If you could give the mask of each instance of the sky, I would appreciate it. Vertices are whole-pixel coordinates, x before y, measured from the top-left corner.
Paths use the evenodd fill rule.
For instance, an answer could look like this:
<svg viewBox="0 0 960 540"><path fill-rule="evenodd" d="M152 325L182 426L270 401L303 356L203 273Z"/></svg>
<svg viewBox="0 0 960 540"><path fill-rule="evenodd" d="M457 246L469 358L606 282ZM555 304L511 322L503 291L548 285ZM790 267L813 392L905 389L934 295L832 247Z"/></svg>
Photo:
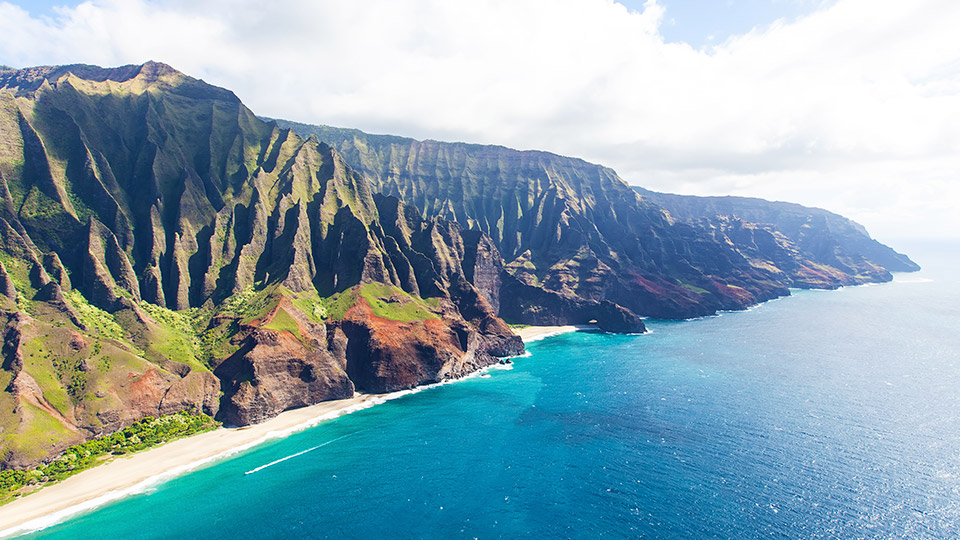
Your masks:
<svg viewBox="0 0 960 540"><path fill-rule="evenodd" d="M960 237L960 3L953 0L473 0L254 1L250 0L121 0L0 2L0 63L16 67L49 64L84 63L111 66L156 60L233 91L259 115L415 137L494 144L556 152L611 166L629 183L661 191L699 195L741 195L796 202L839 212L865 225L876 238L895 245L898 239Z"/></svg>

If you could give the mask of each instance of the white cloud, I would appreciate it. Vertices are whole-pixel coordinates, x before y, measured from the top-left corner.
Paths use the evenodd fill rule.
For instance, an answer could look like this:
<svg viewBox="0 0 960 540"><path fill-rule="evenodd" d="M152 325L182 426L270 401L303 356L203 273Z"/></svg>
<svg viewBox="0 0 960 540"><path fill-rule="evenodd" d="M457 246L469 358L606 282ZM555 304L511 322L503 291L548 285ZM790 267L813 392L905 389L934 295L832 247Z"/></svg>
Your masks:
<svg viewBox="0 0 960 540"><path fill-rule="evenodd" d="M480 0L468 3L439 0L278 1L267 4L252 1L108 0L85 3L46 19L33 19L17 6L0 3L0 62L17 66L78 62L111 65L157 60L233 90L259 114L429 138L464 140L554 151L611 165L629 182L661 190L689 193L754 195L825 207L860 220L878 237L960 235L954 201L960 202L960 37L960 3L944 0L891 1L841 0L795 22L778 22L700 51L684 44L665 44L659 34L665 11L652 0L638 13L609 0Z"/></svg>

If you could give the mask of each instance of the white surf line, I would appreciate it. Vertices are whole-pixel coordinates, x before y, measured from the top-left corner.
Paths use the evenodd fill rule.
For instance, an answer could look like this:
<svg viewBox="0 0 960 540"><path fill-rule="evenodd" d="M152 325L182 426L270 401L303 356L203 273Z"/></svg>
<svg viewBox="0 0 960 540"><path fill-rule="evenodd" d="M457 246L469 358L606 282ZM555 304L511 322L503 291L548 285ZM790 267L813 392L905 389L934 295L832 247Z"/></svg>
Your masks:
<svg viewBox="0 0 960 540"><path fill-rule="evenodd" d="M299 456L317 449L352 435L354 433L350 433L305 450L299 452L274 461L258 467L244 473L245 475L249 475L285 461Z"/></svg>
<svg viewBox="0 0 960 540"><path fill-rule="evenodd" d="M162 483L218 461L229 458L269 441L286 437L290 435L316 426L324 422L429 389L478 377L495 364L473 372L459 379L450 379L378 396L369 395L370 399L328 412L290 427L270 431L256 439L208 457L199 458L195 461L181 465L147 478L130 487L109 491L103 494L40 517L0 530L0 539L36 532L71 519L83 513L95 510L105 505L130 496L141 494ZM361 430L327 442L325 445L340 439L367 430ZM526 357L529 353L519 356Z"/></svg>

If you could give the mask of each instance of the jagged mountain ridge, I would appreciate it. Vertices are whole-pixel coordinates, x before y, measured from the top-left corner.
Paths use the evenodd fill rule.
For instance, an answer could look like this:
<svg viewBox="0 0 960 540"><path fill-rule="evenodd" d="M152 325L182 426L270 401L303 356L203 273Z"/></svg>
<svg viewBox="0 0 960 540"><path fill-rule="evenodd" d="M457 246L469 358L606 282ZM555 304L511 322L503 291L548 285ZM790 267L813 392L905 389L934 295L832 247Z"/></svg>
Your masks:
<svg viewBox="0 0 960 540"><path fill-rule="evenodd" d="M118 299L110 292L119 287L135 299L174 309L185 309L227 297L258 282L281 282L295 292L315 287L323 296L341 291L366 278L392 283L413 294L436 295L442 285L418 281L409 261L385 240L384 229L406 236L413 232L402 221L416 218L416 210L376 195L364 178L349 169L334 150L313 138L307 139L260 121L227 90L181 92L182 87L208 87L162 64L148 63L136 70L129 67L110 69L88 80L77 77L73 71L98 73L90 66L24 70L43 79L39 83L20 73L0 78L0 89L25 79L30 83L15 87L19 94L37 94L35 99L8 100L4 130L12 148L0 173L8 188L7 223L20 224L40 252L56 252L79 288L105 309ZM453 234L452 225L434 220L425 226L424 238ZM380 209L387 206L393 223L380 222ZM52 86L48 77L59 77Z"/></svg>
<svg viewBox="0 0 960 540"><path fill-rule="evenodd" d="M744 306L788 292L784 271L730 244L729 238L695 223L683 222L628 187L611 169L547 153L371 136L355 132L333 144L257 118L229 91L208 85L160 63L107 69L80 65L0 71L0 307L6 320L0 400L0 437L3 466L23 466L98 433L116 430L141 416L195 407L239 425L260 421L284 410L351 394L356 389L381 392L459 376L523 348L498 315L526 323L578 323L593 320L612 331L642 331L638 313L680 318Z"/></svg>
<svg viewBox="0 0 960 540"><path fill-rule="evenodd" d="M506 288L520 284L541 287L539 294L615 302L638 314L674 318L711 314L720 309L738 309L788 292L788 287L889 280L890 276L879 262L863 277L856 274L861 270L850 266L821 270L805 251L779 260L790 267L785 270L752 252L692 220L677 218L659 203L659 199L639 194L608 168L545 152L513 150L505 147L425 141L386 135L370 135L357 130L277 121L305 135L315 135L339 150L346 161L369 177L379 190L416 204L428 215L457 221L491 236L507 262ZM502 315L523 319L532 315L529 306L507 304L501 307ZM807 281L796 278L795 266L817 269ZM817 273L833 275L827 280L818 279ZM508 295L522 299L535 293ZM850 245L840 243L841 252Z"/></svg>
<svg viewBox="0 0 960 540"><path fill-rule="evenodd" d="M452 219L489 234L507 262L507 287L535 287L562 299L574 298L615 302L638 314L674 318L710 314L719 309L735 309L786 293L785 289L750 266L738 255L684 224L674 225L660 207L642 199L608 168L544 152L514 150L507 148L367 135L358 131L280 122L305 134L314 134L336 147L346 160L372 180L380 191L398 196L422 208L427 215ZM525 322L537 311L522 304L501 306L501 314ZM506 295L521 302L532 294Z"/></svg>
<svg viewBox="0 0 960 540"><path fill-rule="evenodd" d="M289 408L352 395L355 389L389 391L460 376L495 361L493 356L519 354L524 348L487 302L501 260L484 235L462 235L458 224L429 218L393 197L379 195L327 145L257 119L231 92L208 85L160 63L104 69L91 66L63 66L0 71L0 229L5 297L2 305L8 323L2 375L10 379L2 397L11 403L0 416L4 429L0 441L4 466L22 466L100 432L116 430L144 415L195 407L238 424L261 421Z"/></svg>

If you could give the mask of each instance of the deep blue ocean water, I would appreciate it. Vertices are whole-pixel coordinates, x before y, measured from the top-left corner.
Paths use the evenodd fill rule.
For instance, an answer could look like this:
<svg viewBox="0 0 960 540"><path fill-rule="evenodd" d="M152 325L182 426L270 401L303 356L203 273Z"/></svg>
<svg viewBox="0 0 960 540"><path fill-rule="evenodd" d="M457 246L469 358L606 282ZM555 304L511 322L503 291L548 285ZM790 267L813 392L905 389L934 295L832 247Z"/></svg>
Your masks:
<svg viewBox="0 0 960 540"><path fill-rule="evenodd" d="M927 268L921 273L900 275L894 283L829 291L803 291L746 311L686 322L649 321L650 335L628 336L581 332L551 338L529 345L530 357L517 359L514 369L430 389L343 417L252 450L36 534L44 538L390 538L590 538L601 537L696 538L956 538L960 533L960 283L956 253L948 249L912 255ZM244 473L288 456L295 456L249 475Z"/></svg>

